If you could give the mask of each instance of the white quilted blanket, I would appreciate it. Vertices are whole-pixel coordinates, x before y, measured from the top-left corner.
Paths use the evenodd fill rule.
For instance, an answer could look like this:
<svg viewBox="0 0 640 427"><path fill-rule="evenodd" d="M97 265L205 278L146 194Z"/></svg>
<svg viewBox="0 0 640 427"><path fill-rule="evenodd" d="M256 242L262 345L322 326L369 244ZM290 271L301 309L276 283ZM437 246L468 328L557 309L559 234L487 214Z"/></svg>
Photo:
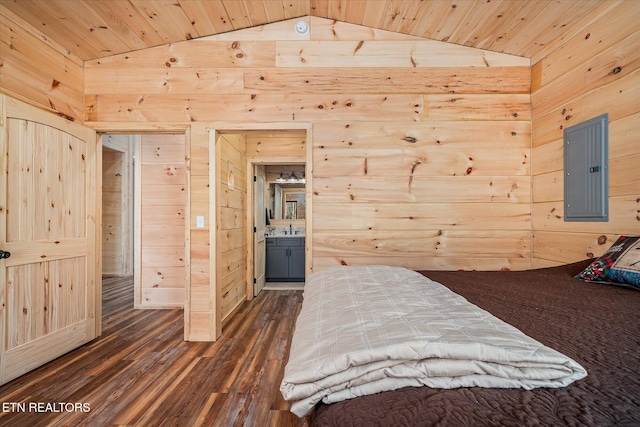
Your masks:
<svg viewBox="0 0 640 427"><path fill-rule="evenodd" d="M291 411L300 417L309 413L320 400L329 403L409 386L427 386L437 388L477 387L510 388L562 387L586 376L586 371L575 361L525 335L520 331L467 301L444 286L410 270L384 266L340 267L317 272L309 276L305 285L303 305L297 321L289 358L280 389L285 400L293 401Z"/></svg>

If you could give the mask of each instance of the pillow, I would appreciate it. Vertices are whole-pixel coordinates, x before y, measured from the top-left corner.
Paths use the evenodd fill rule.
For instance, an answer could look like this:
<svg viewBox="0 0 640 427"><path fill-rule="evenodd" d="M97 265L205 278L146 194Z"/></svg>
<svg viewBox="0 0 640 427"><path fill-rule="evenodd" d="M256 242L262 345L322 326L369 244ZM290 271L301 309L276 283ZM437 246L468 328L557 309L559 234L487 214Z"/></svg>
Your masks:
<svg viewBox="0 0 640 427"><path fill-rule="evenodd" d="M640 236L620 236L616 242L600 257L594 261L583 271L574 277L588 282L615 284L631 287L640 290Z"/></svg>

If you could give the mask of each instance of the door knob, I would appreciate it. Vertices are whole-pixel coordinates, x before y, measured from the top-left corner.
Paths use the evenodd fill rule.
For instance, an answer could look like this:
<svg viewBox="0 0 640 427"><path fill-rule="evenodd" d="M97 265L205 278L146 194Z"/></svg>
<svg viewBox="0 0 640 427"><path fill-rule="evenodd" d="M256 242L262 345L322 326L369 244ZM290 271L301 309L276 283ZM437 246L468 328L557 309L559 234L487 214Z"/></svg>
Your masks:
<svg viewBox="0 0 640 427"><path fill-rule="evenodd" d="M7 258L9 258L11 255L11 253L7 251L4 251L0 250L0 259Z"/></svg>

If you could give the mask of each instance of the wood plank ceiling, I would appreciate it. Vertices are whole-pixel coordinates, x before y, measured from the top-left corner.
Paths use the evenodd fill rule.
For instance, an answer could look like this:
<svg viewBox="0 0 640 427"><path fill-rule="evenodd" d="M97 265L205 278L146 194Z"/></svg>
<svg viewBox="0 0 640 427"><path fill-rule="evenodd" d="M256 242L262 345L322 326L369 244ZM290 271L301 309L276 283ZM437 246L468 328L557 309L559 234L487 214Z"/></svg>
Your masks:
<svg viewBox="0 0 640 427"><path fill-rule="evenodd" d="M567 27L617 2L634 0L1 0L0 5L35 27L44 35L59 44L81 60L89 60L161 45L309 15L499 52L532 58L544 51L545 46L563 37Z"/></svg>

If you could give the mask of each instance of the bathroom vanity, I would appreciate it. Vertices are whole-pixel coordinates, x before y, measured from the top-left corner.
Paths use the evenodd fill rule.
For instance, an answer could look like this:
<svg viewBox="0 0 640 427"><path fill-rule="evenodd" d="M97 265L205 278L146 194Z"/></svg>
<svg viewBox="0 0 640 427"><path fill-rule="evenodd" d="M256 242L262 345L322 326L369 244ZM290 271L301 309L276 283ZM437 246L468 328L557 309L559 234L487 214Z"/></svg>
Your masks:
<svg viewBox="0 0 640 427"><path fill-rule="evenodd" d="M266 236L266 282L297 282L304 281L305 277L305 237L294 234L286 235Z"/></svg>

